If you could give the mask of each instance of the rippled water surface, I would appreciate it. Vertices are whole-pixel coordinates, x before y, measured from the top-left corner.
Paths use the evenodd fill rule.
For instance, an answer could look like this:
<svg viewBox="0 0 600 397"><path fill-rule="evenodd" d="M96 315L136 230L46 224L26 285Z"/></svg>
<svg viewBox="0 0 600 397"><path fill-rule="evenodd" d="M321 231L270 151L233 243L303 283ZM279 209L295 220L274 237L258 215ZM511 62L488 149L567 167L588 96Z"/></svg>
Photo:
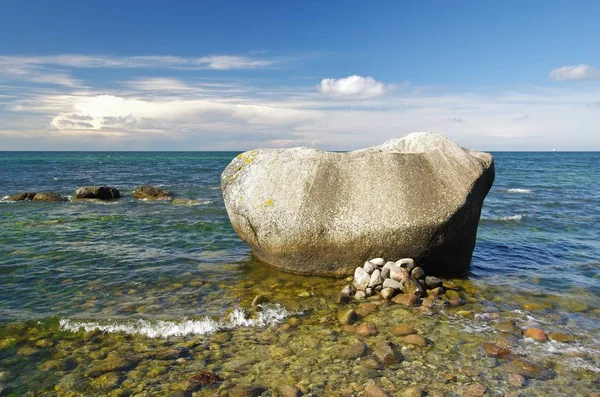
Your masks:
<svg viewBox="0 0 600 397"><path fill-rule="evenodd" d="M284 383L309 395L357 395L371 382L391 394L416 386L431 394L460 395L465 387L481 385L492 395L519 391L526 395L589 395L600 387L600 204L600 153L495 153L496 181L484 204L470 279L454 280L466 305L456 308L441 306L434 314L377 302L375 312L360 312L360 302L352 302L364 321L373 322L379 331L377 336L363 337L338 323L336 316L344 307L335 301L344 280L289 275L256 263L229 223L220 194L220 174L237 152L161 153L4 153L0 153L0 198L17 192L50 190L69 196L81 185L117 186L124 198L110 203L79 203L0 202L0 395L47 394L103 395L226 394L242 385L262 385L269 395ZM527 337L509 341L512 354L532 360L553 372L551 379L528 379L520 389L509 384L510 361L485 355L481 343L503 336L494 325L512 318L522 330L530 326L567 334L575 340L569 343L537 342ZM188 205L132 200L130 192L142 183L171 189L177 196L194 200ZM423 349L406 346L389 331L400 323L413 325L429 342ZM219 380L212 386L191 387L187 378L201 370L213 371ZM378 344L389 343L399 355L395 364L381 365L374 353ZM339 351L362 341L369 347L363 355L348 358ZM270 296L260 312L249 304L255 295L262 292ZM117 356L123 362L110 366Z"/></svg>

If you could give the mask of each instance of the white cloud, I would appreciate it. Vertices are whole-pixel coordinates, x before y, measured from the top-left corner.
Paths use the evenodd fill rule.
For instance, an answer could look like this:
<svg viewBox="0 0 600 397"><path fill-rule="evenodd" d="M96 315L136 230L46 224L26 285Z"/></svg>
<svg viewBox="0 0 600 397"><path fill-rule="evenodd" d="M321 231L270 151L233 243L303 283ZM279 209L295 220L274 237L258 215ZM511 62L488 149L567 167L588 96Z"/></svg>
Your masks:
<svg viewBox="0 0 600 397"><path fill-rule="evenodd" d="M555 81L578 80L583 80L600 79L600 69L584 64L574 66L566 66L559 68L553 69L549 74L550 78Z"/></svg>
<svg viewBox="0 0 600 397"><path fill-rule="evenodd" d="M328 78L323 79L317 88L321 93L335 97L340 98L358 99L376 97L385 94L387 89L386 85L377 81L371 77L364 77L356 75L338 79Z"/></svg>
<svg viewBox="0 0 600 397"><path fill-rule="evenodd" d="M269 58L257 58L241 55L212 55L200 57L154 56L114 56L62 54L60 55L34 56L22 56L0 55L0 70L11 68L54 66L73 68L156 68L183 69L210 69L219 70L242 69L252 69L272 66L280 61Z"/></svg>
<svg viewBox="0 0 600 397"><path fill-rule="evenodd" d="M197 89L178 79L170 78L149 78L145 79L138 79L125 83L130 87L137 90L146 91L173 92L181 92L198 91Z"/></svg>

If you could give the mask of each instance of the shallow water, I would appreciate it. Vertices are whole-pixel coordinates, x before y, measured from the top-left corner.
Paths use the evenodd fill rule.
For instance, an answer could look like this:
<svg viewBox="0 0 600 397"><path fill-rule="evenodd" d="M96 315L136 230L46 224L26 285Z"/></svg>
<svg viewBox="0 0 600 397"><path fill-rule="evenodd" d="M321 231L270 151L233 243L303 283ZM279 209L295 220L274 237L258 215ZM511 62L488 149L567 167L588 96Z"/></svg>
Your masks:
<svg viewBox="0 0 600 397"><path fill-rule="evenodd" d="M78 186L101 184L118 187L124 197L115 203L0 203L0 395L42 394L47 395L162 395L178 391L189 394L226 394L239 385L260 385L272 391L285 384L311 395L357 395L371 381L392 395L410 387L421 387L430 394L460 395L468 385L482 384L492 396L514 391L527 395L586 396L600 388L600 242L600 186L600 153L496 153L496 181L484 204L470 279L455 281L466 304L457 308L437 304L430 312L381 302L373 313L359 309L364 321L375 324L379 334L364 338L338 323L336 316L345 306L335 302L345 280L289 275L256 263L230 226L220 195L219 174L237 153L0 153L0 197L25 190L51 190L70 196ZM554 372L548 380L528 379L522 389L508 385L510 359L488 357L481 343L499 338L510 345L510 350ZM537 327L574 336L573 343L537 342L527 338L508 339L494 328L495 324L513 318L520 328ZM194 206L132 200L129 193L139 184L151 184L171 189L179 196L195 200ZM390 330L400 323L413 325L427 340L427 347L410 347ZM205 369L218 375L218 383L195 390L186 382L190 376ZM373 353L382 343L390 343L398 361L383 366ZM344 348L362 340L369 347L363 356L347 357ZM256 293L266 292L270 301L261 310L249 305ZM347 305L358 308L361 301Z"/></svg>

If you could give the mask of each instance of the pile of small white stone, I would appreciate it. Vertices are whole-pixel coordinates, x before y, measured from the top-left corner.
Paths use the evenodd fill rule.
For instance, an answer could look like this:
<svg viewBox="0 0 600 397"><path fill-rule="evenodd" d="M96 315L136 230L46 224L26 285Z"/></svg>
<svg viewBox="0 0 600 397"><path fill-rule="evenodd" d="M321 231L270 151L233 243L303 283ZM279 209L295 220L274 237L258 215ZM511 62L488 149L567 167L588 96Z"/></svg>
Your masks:
<svg viewBox="0 0 600 397"><path fill-rule="evenodd" d="M342 293L347 295L356 299L362 299L380 293L384 299L392 299L397 293L412 295L416 297L424 296L427 289L431 290L441 288L443 283L438 277L426 276L424 270L420 267L415 265L415 261L410 258L404 258L395 262L391 261L386 262L383 258L375 258L368 261L361 267L357 267L354 273L353 283L345 287Z"/></svg>

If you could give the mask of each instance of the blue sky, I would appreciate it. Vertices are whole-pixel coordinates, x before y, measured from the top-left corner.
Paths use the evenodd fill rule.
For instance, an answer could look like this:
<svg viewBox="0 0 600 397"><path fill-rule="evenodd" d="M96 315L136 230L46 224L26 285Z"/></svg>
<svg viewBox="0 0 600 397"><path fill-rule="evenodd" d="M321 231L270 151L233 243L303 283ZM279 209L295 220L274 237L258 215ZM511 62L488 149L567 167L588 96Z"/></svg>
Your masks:
<svg viewBox="0 0 600 397"><path fill-rule="evenodd" d="M376 144L417 131L437 131L468 147L487 150L600 150L600 3L595 1L413 2L304 2L26 1L6 1L0 7L0 150L243 150L258 147L313 146L326 149L347 150Z"/></svg>

